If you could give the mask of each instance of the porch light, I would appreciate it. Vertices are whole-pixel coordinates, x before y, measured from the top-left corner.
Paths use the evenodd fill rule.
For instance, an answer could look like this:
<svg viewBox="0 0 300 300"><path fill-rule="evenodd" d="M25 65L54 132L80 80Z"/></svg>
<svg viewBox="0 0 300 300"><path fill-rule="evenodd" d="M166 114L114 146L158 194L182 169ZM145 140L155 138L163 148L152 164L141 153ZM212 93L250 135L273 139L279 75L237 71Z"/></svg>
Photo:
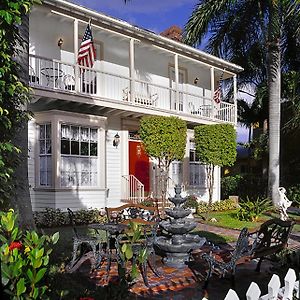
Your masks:
<svg viewBox="0 0 300 300"><path fill-rule="evenodd" d="M60 38L59 39L57 43L58 47L61 47L62 46L64 41L62 40L64 39Z"/></svg>
<svg viewBox="0 0 300 300"><path fill-rule="evenodd" d="M114 136L113 145L113 146L117 148L120 142L120 137L118 133Z"/></svg>
<svg viewBox="0 0 300 300"><path fill-rule="evenodd" d="M197 76L194 80L194 84L197 84L199 79Z"/></svg>

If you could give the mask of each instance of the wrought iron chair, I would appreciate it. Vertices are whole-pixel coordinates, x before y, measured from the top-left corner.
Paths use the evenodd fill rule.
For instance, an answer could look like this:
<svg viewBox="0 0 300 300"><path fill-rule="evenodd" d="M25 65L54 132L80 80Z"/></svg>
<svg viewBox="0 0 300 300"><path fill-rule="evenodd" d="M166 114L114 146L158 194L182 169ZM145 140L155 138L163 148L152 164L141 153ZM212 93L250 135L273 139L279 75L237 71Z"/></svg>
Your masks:
<svg viewBox="0 0 300 300"><path fill-rule="evenodd" d="M206 253L201 256L207 261L209 267L205 281L204 288L205 290L208 286L209 280L213 272L214 272L223 277L224 277L226 273L231 272L232 278L232 283L234 286L234 279L236 268L237 262L241 257L249 254L250 248L249 250L248 233L248 228L243 228L240 233L234 250L228 258L228 256L223 258L217 259L212 253L212 252L208 254Z"/></svg>
<svg viewBox="0 0 300 300"><path fill-rule="evenodd" d="M72 259L69 267L70 271L83 254L83 246L90 247L93 253L94 258L94 262L92 265L93 269L98 266L101 261L102 257L101 256L101 251L100 246L102 249L102 245L97 237L92 237L85 234L84 235L80 234L79 233L77 229L74 212L69 208L67 208L68 213L70 221L70 225L72 226L73 232L73 246ZM81 255L77 257L78 248L81 247L80 251Z"/></svg>

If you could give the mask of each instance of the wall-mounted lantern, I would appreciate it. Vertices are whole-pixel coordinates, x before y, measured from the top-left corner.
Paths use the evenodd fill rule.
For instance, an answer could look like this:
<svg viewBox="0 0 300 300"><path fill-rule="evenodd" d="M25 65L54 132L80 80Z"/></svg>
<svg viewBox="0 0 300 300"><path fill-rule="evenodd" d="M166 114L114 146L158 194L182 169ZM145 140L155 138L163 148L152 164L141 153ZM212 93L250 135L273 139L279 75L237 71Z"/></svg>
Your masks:
<svg viewBox="0 0 300 300"><path fill-rule="evenodd" d="M117 148L120 143L120 137L118 133L114 136L113 145L113 146Z"/></svg>
<svg viewBox="0 0 300 300"><path fill-rule="evenodd" d="M57 43L58 47L62 48L60 47L62 46L64 42L62 38L59 38L58 42Z"/></svg>

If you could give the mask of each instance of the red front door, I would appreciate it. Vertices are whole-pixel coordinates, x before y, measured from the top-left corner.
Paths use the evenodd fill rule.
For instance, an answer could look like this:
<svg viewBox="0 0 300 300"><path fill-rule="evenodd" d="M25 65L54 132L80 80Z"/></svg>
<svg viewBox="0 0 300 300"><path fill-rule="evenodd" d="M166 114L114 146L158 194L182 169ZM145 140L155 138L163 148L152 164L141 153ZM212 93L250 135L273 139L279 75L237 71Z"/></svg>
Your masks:
<svg viewBox="0 0 300 300"><path fill-rule="evenodd" d="M145 192L149 192L150 188L150 174L149 176L150 163L149 158L144 149L141 142L137 141L129 141L129 174L133 175L140 181L144 184L144 188Z"/></svg>

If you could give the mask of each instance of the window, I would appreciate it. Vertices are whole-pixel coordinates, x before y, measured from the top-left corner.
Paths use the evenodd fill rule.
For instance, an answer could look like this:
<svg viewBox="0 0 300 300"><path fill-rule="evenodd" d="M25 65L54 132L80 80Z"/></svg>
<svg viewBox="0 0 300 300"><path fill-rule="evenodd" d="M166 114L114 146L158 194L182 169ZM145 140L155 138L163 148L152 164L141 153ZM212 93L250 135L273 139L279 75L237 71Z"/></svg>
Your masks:
<svg viewBox="0 0 300 300"><path fill-rule="evenodd" d="M190 185L193 186L205 186L206 182L205 183L206 176L205 169L204 165L200 163L199 158L197 155L195 147L195 143L192 141L190 141L190 148L189 159L190 179Z"/></svg>
<svg viewBox="0 0 300 300"><path fill-rule="evenodd" d="M61 142L61 165L60 169L61 179L61 187L82 186L97 186L98 184L98 133L98 129L84 126L78 126L63 124L61 124L60 138Z"/></svg>
<svg viewBox="0 0 300 300"><path fill-rule="evenodd" d="M39 159L40 163L39 174L39 185L42 186L51 186L52 182L52 157L51 150L52 152L51 145L51 124L40 124L39 127Z"/></svg>

